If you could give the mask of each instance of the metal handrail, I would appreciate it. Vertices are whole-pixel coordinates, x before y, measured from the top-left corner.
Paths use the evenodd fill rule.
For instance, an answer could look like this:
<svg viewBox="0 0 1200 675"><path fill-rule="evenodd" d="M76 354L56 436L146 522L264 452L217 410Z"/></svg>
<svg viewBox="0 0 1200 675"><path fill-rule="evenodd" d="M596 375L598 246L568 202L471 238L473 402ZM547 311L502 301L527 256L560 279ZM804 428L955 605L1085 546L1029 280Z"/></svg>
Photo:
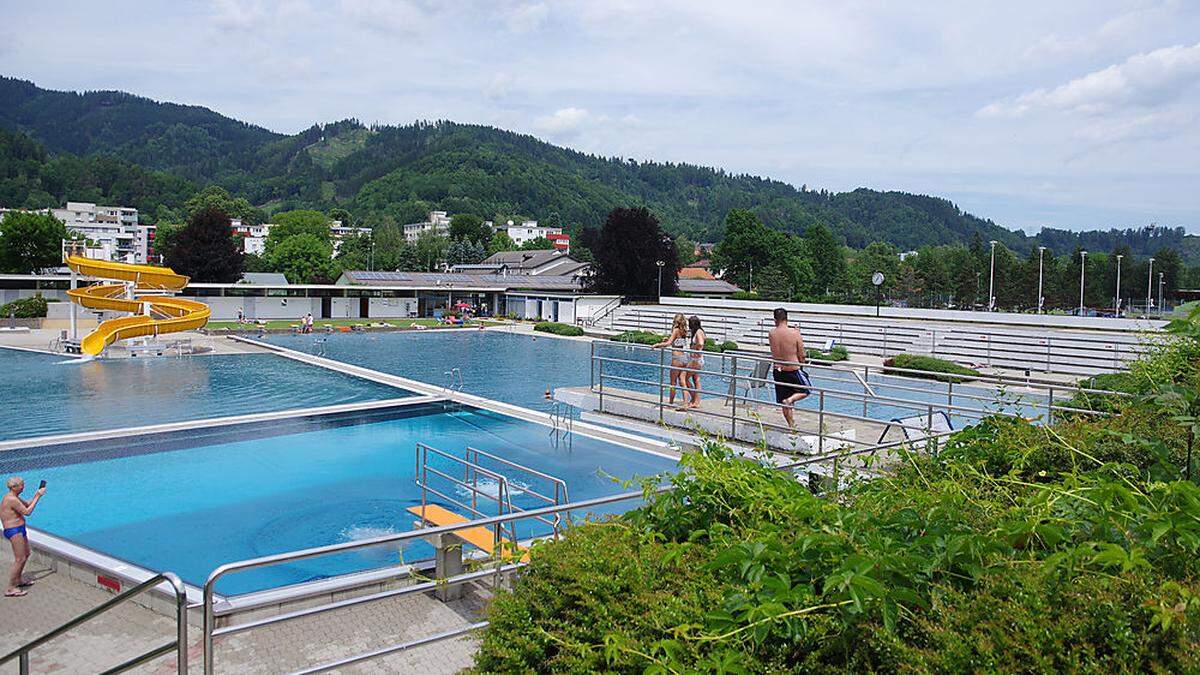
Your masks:
<svg viewBox="0 0 1200 675"><path fill-rule="evenodd" d="M476 516L482 517L488 515L478 510L478 497L482 496L496 503L498 513L512 512L511 495L506 477L469 461L420 442L416 442L416 463L414 481L422 489L420 518L425 519L428 495L432 494L468 511ZM469 491L471 495L471 504L468 505L438 490L430 485L428 477L430 473ZM430 453L462 465L464 473L462 481L434 467L429 466L428 457ZM480 474L497 482L497 494L493 496L486 491L479 489L478 482ZM516 544L516 534L515 529L508 533L512 543ZM498 529L496 536L498 546L500 537Z"/></svg>
<svg viewBox="0 0 1200 675"><path fill-rule="evenodd" d="M115 596L98 606L88 610L0 658L0 665L19 658L19 674L24 675L30 673L29 657L33 650L90 620L165 582L169 584L175 599L176 615L176 635L174 639L134 657L104 672L109 673L121 673L175 650L177 672L183 675L187 674L187 597L183 582L174 573L162 572Z"/></svg>

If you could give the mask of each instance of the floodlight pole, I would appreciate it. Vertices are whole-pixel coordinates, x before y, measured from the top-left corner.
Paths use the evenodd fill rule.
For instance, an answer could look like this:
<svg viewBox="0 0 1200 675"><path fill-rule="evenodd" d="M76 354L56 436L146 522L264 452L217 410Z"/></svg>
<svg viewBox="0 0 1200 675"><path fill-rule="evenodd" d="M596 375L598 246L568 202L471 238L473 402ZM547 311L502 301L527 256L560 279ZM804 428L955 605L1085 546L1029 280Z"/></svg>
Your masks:
<svg viewBox="0 0 1200 675"><path fill-rule="evenodd" d="M1152 300L1153 264L1155 260L1152 256L1149 261L1146 302L1145 316L1149 319Z"/></svg>
<svg viewBox="0 0 1200 675"><path fill-rule="evenodd" d="M1116 276L1115 299L1114 308L1116 317L1119 319L1121 302L1120 291L1121 269L1121 264L1123 255L1119 254L1116 257L1117 261Z"/></svg>
<svg viewBox="0 0 1200 675"><path fill-rule="evenodd" d="M1047 248L1043 246L1038 246L1039 256L1039 266L1038 289L1037 308L1040 315L1044 310L1043 279L1043 264L1044 252Z"/></svg>
<svg viewBox="0 0 1200 675"><path fill-rule="evenodd" d="M662 288L662 273L664 265L664 261L660 260L655 262L658 269L658 285L657 300L658 304L661 304Z"/></svg>
<svg viewBox="0 0 1200 675"><path fill-rule="evenodd" d="M988 307L989 311L995 311L995 301L996 299L994 289L995 256L997 240L990 240L990 260L989 283L989 300Z"/></svg>
<svg viewBox="0 0 1200 675"><path fill-rule="evenodd" d="M1084 297L1085 283L1086 261L1087 252L1080 250L1081 260L1080 295L1079 316L1084 316Z"/></svg>

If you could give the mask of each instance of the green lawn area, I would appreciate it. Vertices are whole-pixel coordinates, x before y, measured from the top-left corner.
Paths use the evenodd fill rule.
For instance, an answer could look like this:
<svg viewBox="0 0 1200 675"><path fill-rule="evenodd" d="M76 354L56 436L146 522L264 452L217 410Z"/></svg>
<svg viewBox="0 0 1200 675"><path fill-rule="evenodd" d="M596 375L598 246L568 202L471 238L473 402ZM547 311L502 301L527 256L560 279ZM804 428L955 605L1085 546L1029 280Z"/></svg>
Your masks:
<svg viewBox="0 0 1200 675"><path fill-rule="evenodd" d="M314 320L314 330L318 330L328 325L334 326L371 325L378 326L382 324L399 328L405 328L420 325L428 327L437 327L441 325L438 320L430 318L412 319L318 319ZM261 325L253 323L239 324L235 321L210 321L206 327L210 330L228 329L229 330L256 331ZM266 322L265 329L286 329L299 326L299 319L293 320L274 320Z"/></svg>

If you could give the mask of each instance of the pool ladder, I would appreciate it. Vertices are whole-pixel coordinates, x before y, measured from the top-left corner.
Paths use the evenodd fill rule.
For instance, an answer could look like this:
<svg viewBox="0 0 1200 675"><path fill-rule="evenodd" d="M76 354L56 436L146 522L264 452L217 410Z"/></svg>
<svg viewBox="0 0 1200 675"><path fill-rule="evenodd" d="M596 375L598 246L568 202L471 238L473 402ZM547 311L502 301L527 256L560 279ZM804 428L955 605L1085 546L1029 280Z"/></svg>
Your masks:
<svg viewBox="0 0 1200 675"><path fill-rule="evenodd" d="M448 392L462 392L464 388L464 382L460 368L456 367L444 372L446 383L444 389ZM448 411L461 409L462 405L459 402L448 399L443 402L444 409Z"/></svg>
<svg viewBox="0 0 1200 675"><path fill-rule="evenodd" d="M573 425L575 420L576 408L566 403L556 400L551 400L550 407L551 429L548 435L552 437L556 449L565 444L568 449L573 449Z"/></svg>

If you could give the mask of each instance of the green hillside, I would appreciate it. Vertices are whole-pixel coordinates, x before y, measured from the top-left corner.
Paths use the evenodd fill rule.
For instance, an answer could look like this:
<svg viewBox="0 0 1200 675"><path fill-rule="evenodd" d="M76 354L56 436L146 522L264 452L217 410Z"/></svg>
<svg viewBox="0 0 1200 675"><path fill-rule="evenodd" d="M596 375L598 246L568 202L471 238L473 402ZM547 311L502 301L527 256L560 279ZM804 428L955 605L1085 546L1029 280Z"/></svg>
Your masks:
<svg viewBox="0 0 1200 675"><path fill-rule="evenodd" d="M364 225L419 221L429 209L474 213L487 218L521 216L558 221L570 229L599 225L615 205L648 205L671 232L699 241L719 241L725 216L732 208L750 209L771 227L799 234L815 221L824 223L849 246L860 248L880 240L906 250L923 246L996 239L1020 254L1032 248L1035 239L962 211L948 200L929 196L861 189L845 193L800 189L779 181L688 164L645 162L591 155L549 144L534 137L489 127L443 121L367 128L355 120L316 125L295 135L282 135L223 116L206 108L158 102L120 92L55 92L21 80L0 77L0 127L27 134L54 156L103 156L130 165L165 172L199 185L214 183L269 209L346 207ZM1130 243L1134 253L1141 252L1142 230L1092 233L1092 251ZM1082 241L1077 233L1049 230L1044 242L1059 254L1069 252ZM1183 230L1158 228L1147 247L1181 244ZM38 192L39 203L45 196L79 198L62 187ZM7 205L22 196L9 190Z"/></svg>

